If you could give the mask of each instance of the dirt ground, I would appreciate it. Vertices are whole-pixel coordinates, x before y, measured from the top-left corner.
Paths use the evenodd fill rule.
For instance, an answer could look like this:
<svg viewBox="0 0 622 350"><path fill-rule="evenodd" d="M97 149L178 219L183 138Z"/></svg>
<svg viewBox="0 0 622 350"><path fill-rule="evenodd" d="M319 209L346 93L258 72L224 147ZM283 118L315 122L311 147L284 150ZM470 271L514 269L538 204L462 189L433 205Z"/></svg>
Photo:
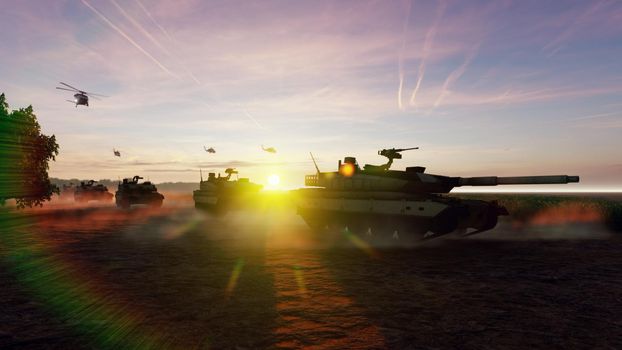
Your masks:
<svg viewBox="0 0 622 350"><path fill-rule="evenodd" d="M408 248L370 244L369 239L337 234L314 235L293 212L262 210L232 214L223 219L212 218L186 206L123 211L110 207L65 207L3 215L0 240L0 348L203 348L220 349L289 348L330 349L429 349L622 348L622 238L607 232L599 222L557 222L519 226L503 220L496 230L466 239L445 238Z"/></svg>

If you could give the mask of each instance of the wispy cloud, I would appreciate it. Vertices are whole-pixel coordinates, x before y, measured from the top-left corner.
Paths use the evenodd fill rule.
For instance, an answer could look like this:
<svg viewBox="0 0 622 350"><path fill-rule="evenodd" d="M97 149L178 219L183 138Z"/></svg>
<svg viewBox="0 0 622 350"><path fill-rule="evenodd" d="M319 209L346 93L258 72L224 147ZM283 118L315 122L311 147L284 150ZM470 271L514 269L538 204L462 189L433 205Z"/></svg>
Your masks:
<svg viewBox="0 0 622 350"><path fill-rule="evenodd" d="M308 157L309 149L326 160L326 167L332 169L336 160L346 154L358 155L361 161L377 162L376 149L389 146L410 145L412 141L456 145L456 155L424 159L431 167L459 171L465 167L463 147L489 149L499 144L512 148L533 131L534 110L539 120L552 121L538 129L539 138L560 145L546 156L531 157L520 165L539 169L562 157L579 139L593 146L585 147L606 158L607 150L622 148L622 141L612 140L605 150L602 138L617 129L615 109L622 97L621 48L612 44L622 32L619 22L622 5L612 0L596 4L552 2L544 8L529 2L400 2L324 1L318 2L168 1L81 1L76 9L63 2L15 2L0 11L0 49L12 54L0 56L0 86L14 108L33 104L45 132L58 135L62 153L52 167L52 175L85 176L97 169L99 175L112 178L155 169L158 180L196 179L183 173L200 165L219 167L238 166L245 176L264 176L265 168L289 169L291 163ZM64 102L65 96L52 88L60 80L112 97L94 102L90 108L74 108ZM519 161L522 151L494 158L495 165ZM261 151L260 144L274 144L280 152L274 157ZM208 157L201 146L214 146L219 153ZM111 147L121 148L123 159L114 159ZM562 115L584 117L566 124ZM433 111L439 118L424 118L426 112ZM586 122L585 128L573 126Z"/></svg>
<svg viewBox="0 0 622 350"><path fill-rule="evenodd" d="M582 31L586 21L602 7L606 1L599 1L595 3L589 3L591 4L587 9L583 11L571 21L561 33L543 47L542 50L549 57L553 56L563 48L564 43L569 41L573 34Z"/></svg>
<svg viewBox="0 0 622 350"><path fill-rule="evenodd" d="M445 80L441 89L441 91L434 103L433 108L438 107L442 102L446 95L450 93L450 89L453 84L463 75L470 64L475 57L477 53L479 48L479 44L471 49L465 58L464 62L456 69L450 73L448 77Z"/></svg>
<svg viewBox="0 0 622 350"><path fill-rule="evenodd" d="M406 49L406 45L409 25L411 17L412 5L412 1L408 0L406 3L406 7L405 11L406 13L403 25L402 32L402 44L399 52L398 59L398 66L399 82L397 99L398 103L398 107L401 111L404 109L402 101L402 94L404 82L404 56Z"/></svg>
<svg viewBox="0 0 622 350"><path fill-rule="evenodd" d="M152 43L162 51L166 55L171 58L175 60L177 66L182 67L195 83L202 84L198 79L187 67L180 59L177 55L172 52L164 45L141 24L122 7L118 3L116 0L110 0L117 10L141 33ZM170 39L171 39L167 32L152 18L150 14L142 4L137 0L137 3L143 10L151 19L162 31Z"/></svg>
<svg viewBox="0 0 622 350"><path fill-rule="evenodd" d="M409 102L412 106L416 106L416 100L417 94L420 88L424 78L425 74L426 66L426 62L430 53L437 31L440 21L445 11L446 7L446 2L442 0L439 3L435 19L432 25L426 34L424 43L423 48L423 52L417 72L417 81L414 89L411 95Z"/></svg>
<svg viewBox="0 0 622 350"><path fill-rule="evenodd" d="M173 39L167 31L160 25L158 21L155 20L151 13L144 5L140 0L135 0L138 5L148 17L155 26L167 37L169 41L173 42L174 40Z"/></svg>
<svg viewBox="0 0 622 350"><path fill-rule="evenodd" d="M133 17L122 7L118 4L116 0L109 0L114 6L123 16L126 19L137 29L156 46L164 53L169 56L172 56L169 50L165 47L152 35Z"/></svg>
<svg viewBox="0 0 622 350"><path fill-rule="evenodd" d="M180 78L178 76L166 67L157 59L147 51L127 34L116 25L110 21L107 17L85 0L81 0L84 5L86 6L102 20L137 49L156 64L159 68L171 76L176 78Z"/></svg>

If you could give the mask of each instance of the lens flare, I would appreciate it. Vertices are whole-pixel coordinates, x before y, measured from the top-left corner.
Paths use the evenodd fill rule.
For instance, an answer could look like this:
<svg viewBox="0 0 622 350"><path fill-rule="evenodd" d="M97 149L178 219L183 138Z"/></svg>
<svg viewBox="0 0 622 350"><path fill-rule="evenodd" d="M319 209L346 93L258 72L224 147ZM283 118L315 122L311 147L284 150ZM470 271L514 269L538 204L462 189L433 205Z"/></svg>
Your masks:
<svg viewBox="0 0 622 350"><path fill-rule="evenodd" d="M227 299L231 296L237 284L240 275L244 266L244 260L245 259L242 258L238 259L229 279L225 292L225 295Z"/></svg>
<svg viewBox="0 0 622 350"><path fill-rule="evenodd" d="M344 176L349 177L353 176L355 169L354 165L350 163L346 163L342 165L340 169L340 173Z"/></svg>
<svg viewBox="0 0 622 350"><path fill-rule="evenodd" d="M273 187L274 187L278 186L280 182L280 177L278 176L279 175L273 174L268 177L268 184Z"/></svg>

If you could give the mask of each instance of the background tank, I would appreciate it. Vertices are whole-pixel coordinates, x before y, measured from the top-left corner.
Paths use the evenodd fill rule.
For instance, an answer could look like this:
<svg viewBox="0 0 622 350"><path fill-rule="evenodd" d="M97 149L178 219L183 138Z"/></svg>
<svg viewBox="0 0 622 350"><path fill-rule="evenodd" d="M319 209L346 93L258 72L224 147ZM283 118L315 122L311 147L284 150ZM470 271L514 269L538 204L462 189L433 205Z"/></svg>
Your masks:
<svg viewBox="0 0 622 350"><path fill-rule="evenodd" d="M63 184L61 188L60 189L59 199L63 200L67 200L71 199L75 201L75 195L74 197L76 186L72 183L71 182L68 184Z"/></svg>
<svg viewBox="0 0 622 350"><path fill-rule="evenodd" d="M463 186L489 186L519 184L564 184L579 181L579 177L563 175L540 176L500 177L493 176L464 178L427 174L424 167L418 166L407 167L404 171L390 170L393 160L401 158L401 152L409 149L384 149L377 153L390 159L387 163L382 165L366 165L361 169L354 157L346 157L343 163L339 160L337 172L320 172L316 164L317 174L305 176L305 185L315 187L298 190L296 196L297 210L310 227L317 229L331 228L340 229L347 228L351 231L358 232L388 234L414 234L426 237L435 237L458 230L467 235L478 233L495 228L499 215L508 215L507 210L495 201L472 200L442 195L450 192L453 188Z"/></svg>
<svg viewBox="0 0 622 350"><path fill-rule="evenodd" d="M90 201L104 201L108 202L112 200L113 196L103 184L95 184L96 181L90 180L86 182L81 182L80 185L75 187L73 195L76 202L84 203Z"/></svg>
<svg viewBox="0 0 622 350"><path fill-rule="evenodd" d="M200 189L193 192L193 198L195 202L195 207L218 215L223 215L231 209L241 207L248 203L253 202L256 198L257 194L263 186L250 182L248 178L241 178L234 180L230 180L233 173L237 176L238 172L232 168L228 168L224 171L228 176L221 177L219 173L217 178L215 173L209 173L207 181L203 181L201 177Z"/></svg>
<svg viewBox="0 0 622 350"><path fill-rule="evenodd" d="M117 207L128 208L132 205L137 204L143 204L155 207L161 207L164 199L164 196L158 192L156 186L148 181L139 184L139 180L144 178L135 175L132 179L126 178L118 185L118 189L115 194L116 202Z"/></svg>

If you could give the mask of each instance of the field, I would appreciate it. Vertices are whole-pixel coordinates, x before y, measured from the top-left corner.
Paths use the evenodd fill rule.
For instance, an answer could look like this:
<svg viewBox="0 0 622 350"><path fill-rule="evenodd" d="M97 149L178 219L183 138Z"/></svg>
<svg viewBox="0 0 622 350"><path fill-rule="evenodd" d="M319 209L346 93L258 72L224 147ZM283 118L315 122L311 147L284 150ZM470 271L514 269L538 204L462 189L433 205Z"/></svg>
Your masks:
<svg viewBox="0 0 622 350"><path fill-rule="evenodd" d="M7 208L0 213L0 348L210 348L215 349L294 348L326 349L429 348L493 349L556 348L622 348L622 235L619 231L621 197L516 195L499 197L515 216L503 219L495 230L461 240L452 235L404 249L398 241L388 246L376 246L346 234L313 234L287 205L232 213L224 218L215 218L196 211L181 195L161 209L135 208L125 212L109 206L55 205L19 213Z"/></svg>

